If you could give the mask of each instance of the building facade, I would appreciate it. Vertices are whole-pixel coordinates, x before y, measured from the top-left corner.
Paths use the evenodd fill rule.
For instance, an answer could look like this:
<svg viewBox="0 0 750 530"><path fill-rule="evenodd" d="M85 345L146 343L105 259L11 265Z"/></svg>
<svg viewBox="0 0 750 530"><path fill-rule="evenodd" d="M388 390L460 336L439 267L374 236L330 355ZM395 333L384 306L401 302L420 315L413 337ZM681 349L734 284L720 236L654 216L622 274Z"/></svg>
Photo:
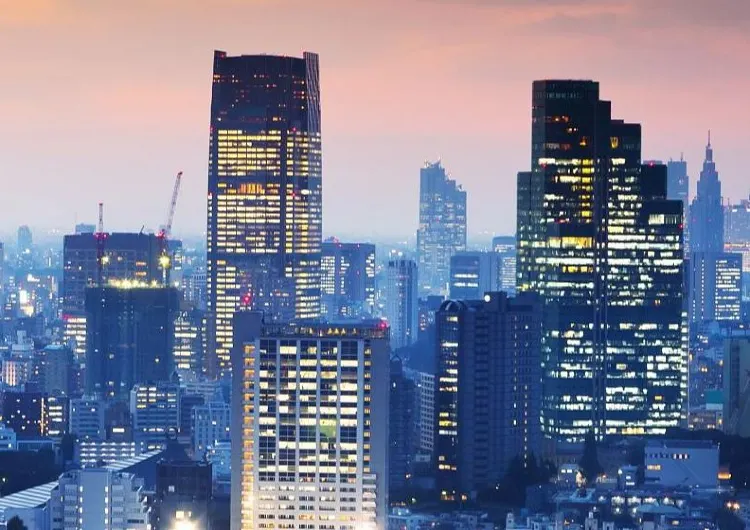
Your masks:
<svg viewBox="0 0 750 530"><path fill-rule="evenodd" d="M131 390L136 384L156 380L168 380L174 372L174 327L179 304L179 295L175 288L139 282L112 281L105 287L89 287L86 292L87 343L86 352L86 394L127 400Z"/></svg>
<svg viewBox="0 0 750 530"><path fill-rule="evenodd" d="M549 81L534 82L532 100L532 171L518 174L518 289L538 292L545 300L544 383L542 422L547 439L559 443L580 443L590 430L601 436L609 434L660 434L686 420L687 373L686 324L684 289L682 201L667 200L667 171L663 165L641 165L641 126L613 119L610 102L599 99L599 84L592 81Z"/></svg>
<svg viewBox="0 0 750 530"><path fill-rule="evenodd" d="M450 258L450 281L449 286L450 298L456 300L474 300L482 298L484 293L502 290L501 284L502 280L502 256L495 252L458 252Z"/></svg>
<svg viewBox="0 0 750 530"><path fill-rule="evenodd" d="M487 293L482 300L460 301L446 301L436 315L438 371L436 378L436 459L437 485L443 500L454 501L492 489L504 477L511 460L519 457L524 464L541 449L541 428L539 422L541 399L541 384L542 301L533 293L525 293L513 298L502 292Z"/></svg>
<svg viewBox="0 0 750 530"><path fill-rule="evenodd" d="M750 337L732 337L725 340L724 345L723 368L723 425L725 434L750 437Z"/></svg>
<svg viewBox="0 0 750 530"><path fill-rule="evenodd" d="M450 259L453 254L466 249L466 193L458 183L450 178L440 161L433 163L426 163L420 172L419 228L417 234L417 250L420 275L420 294L446 294L449 278Z"/></svg>
<svg viewBox="0 0 750 530"><path fill-rule="evenodd" d="M264 324L261 312L246 311L237 313L234 324L235 333L233 390L231 530L258 528L260 524L325 525L332 530L355 530L361 528L385 529L388 503L387 445L388 441L389 359L388 330L382 321L368 321L356 324Z"/></svg>
<svg viewBox="0 0 750 530"><path fill-rule="evenodd" d="M713 157L713 150L709 133L703 165L697 185L697 193L691 204L689 225L691 233L691 252L722 252L724 248L724 211L722 203L721 184Z"/></svg>
<svg viewBox="0 0 750 530"><path fill-rule="evenodd" d="M388 261L386 273L386 295L385 314L391 330L391 346L394 350L411 344L417 340L418 330L418 277L417 264L412 260L398 259Z"/></svg>
<svg viewBox="0 0 750 530"><path fill-rule="evenodd" d="M693 252L690 256L688 267L690 272L689 285L689 311L691 323L698 323L714 321L727 322L741 322L742 282L742 255L733 253L699 252Z"/></svg>
<svg viewBox="0 0 750 530"><path fill-rule="evenodd" d="M148 449L161 447L165 444L168 436L178 432L180 424L180 389L178 383L162 381L153 383L136 384L130 393L130 412L132 420L133 440L137 443L145 443Z"/></svg>
<svg viewBox="0 0 750 530"><path fill-rule="evenodd" d="M375 245L364 243L344 243L334 239L326 241L322 244L321 273L321 300L322 316L331 320L363 316L367 315L372 316L375 300Z"/></svg>
<svg viewBox="0 0 750 530"><path fill-rule="evenodd" d="M320 258L322 235L320 92L317 54L305 53L302 58L263 55L231 56L217 50L214 54L209 151L207 255L208 369L212 376L229 375L233 314L241 305L264 311L271 318L280 320L317 318L320 314Z"/></svg>
<svg viewBox="0 0 750 530"><path fill-rule="evenodd" d="M230 406L223 402L215 402L215 401L193 407L191 413L191 432L193 444L193 453L195 458L202 458L207 452L209 448L220 442L230 441L231 410Z"/></svg>

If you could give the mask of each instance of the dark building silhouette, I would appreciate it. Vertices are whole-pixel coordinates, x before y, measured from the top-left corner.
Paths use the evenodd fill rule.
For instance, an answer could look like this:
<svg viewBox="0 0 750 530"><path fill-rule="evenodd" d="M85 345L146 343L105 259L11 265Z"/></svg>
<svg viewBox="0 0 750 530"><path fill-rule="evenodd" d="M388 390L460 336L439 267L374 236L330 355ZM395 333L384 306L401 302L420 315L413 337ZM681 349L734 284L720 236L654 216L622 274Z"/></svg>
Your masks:
<svg viewBox="0 0 750 530"><path fill-rule="evenodd" d="M110 398L127 399L134 384L157 380L169 380L174 371L174 323L179 308L178 291L173 287L151 286L135 282L111 282L107 287L89 287L86 291L87 346L86 351L86 394Z"/></svg>
<svg viewBox="0 0 750 530"><path fill-rule="evenodd" d="M344 318L371 315L374 304L375 290L375 245L364 243L344 243L334 239L323 242L322 247L321 270L321 299L322 315L326 318L334 320Z"/></svg>
<svg viewBox="0 0 750 530"><path fill-rule="evenodd" d="M667 168L661 165L641 165L641 127L612 118L611 102L600 100L598 83L591 81L535 81L532 99L532 171L518 174L518 290L539 292L545 302L545 339L542 357L545 364L542 424L550 441L579 443L591 430L598 436L622 434L660 434L684 420L687 393L684 313L683 222L682 201L667 200Z"/></svg>
<svg viewBox="0 0 750 530"><path fill-rule="evenodd" d="M322 235L320 92L317 54L305 53L302 58L263 55L231 56L217 50L214 55L209 149L207 267L208 352L209 372L213 375L228 375L232 340L232 316L240 305L264 311L268 319L284 320L317 318L320 314L320 258Z"/></svg>
<svg viewBox="0 0 750 530"><path fill-rule="evenodd" d="M436 385L436 448L437 484L443 500L455 500L490 490L502 480L512 459L519 456L525 464L541 447L541 428L539 422L541 399L541 374L542 304L540 297L531 293L523 293L513 298L502 292L487 293L482 300L445 301L436 315L438 371Z"/></svg>
<svg viewBox="0 0 750 530"><path fill-rule="evenodd" d="M691 252L724 252L724 212L722 204L721 185L713 157L713 150L709 136L703 165L697 185L697 193L690 207Z"/></svg>
<svg viewBox="0 0 750 530"><path fill-rule="evenodd" d="M683 202L684 232L684 243L685 249L690 249L689 236L689 184L690 180L687 171L687 163L681 155L680 160L674 160L670 159L667 163L667 198L671 200L679 200Z"/></svg>
<svg viewBox="0 0 750 530"><path fill-rule="evenodd" d="M14 392L10 391L0 392L0 413L4 424L15 432L18 439L31 439L45 437L59 438L68 431L68 412L69 402L67 398L58 396L51 396L41 392L33 391Z"/></svg>
<svg viewBox="0 0 750 530"><path fill-rule="evenodd" d="M156 486L153 513L153 529L158 530L171 530L175 528L180 528L180 524L193 523L192 527L210 530L212 527L210 523L209 510L212 497L212 467L210 463L192 461L186 458L182 460L162 460L156 464Z"/></svg>
<svg viewBox="0 0 750 530"><path fill-rule="evenodd" d="M394 356L391 360L390 369L389 436L389 492L392 498L397 497L405 491L409 482L414 456L417 452L418 436L417 425L418 417L415 382L404 375L404 368L402 359Z"/></svg>
<svg viewBox="0 0 750 530"><path fill-rule="evenodd" d="M420 294L446 294L449 279L450 258L453 254L466 249L466 193L458 183L450 178L440 161L433 163L426 163L420 172L419 227L417 233L417 246Z"/></svg>

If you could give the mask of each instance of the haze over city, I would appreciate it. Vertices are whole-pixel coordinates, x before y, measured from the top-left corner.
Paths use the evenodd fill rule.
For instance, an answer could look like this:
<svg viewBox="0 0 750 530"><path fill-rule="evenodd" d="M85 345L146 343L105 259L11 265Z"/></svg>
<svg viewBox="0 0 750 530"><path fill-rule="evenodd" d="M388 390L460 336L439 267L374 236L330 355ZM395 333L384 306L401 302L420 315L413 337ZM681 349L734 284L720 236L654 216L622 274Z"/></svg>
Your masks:
<svg viewBox="0 0 750 530"><path fill-rule="evenodd" d="M96 222L96 202L105 202L107 230L135 230L163 223L175 172L186 173L173 231L180 236L204 233L212 51L219 48L233 54L272 53L299 55L303 49L320 54L322 96L324 233L390 237L414 236L420 169L426 159L439 159L468 192L468 233L513 233L515 228L515 173L529 168L531 80L557 77L599 80L603 98L612 100L614 116L643 124L643 158L666 160L684 153L693 184L697 179L709 128L725 196L735 201L748 195L744 131L750 112L743 96L749 92L750 46L750 3L737 0L702 0L396 1L182 1L124 2L32 0L21 2L1 0L0 4L1 130L0 170L5 188L0 201L0 223L8 233L21 223L40 230L71 230L75 222Z"/></svg>

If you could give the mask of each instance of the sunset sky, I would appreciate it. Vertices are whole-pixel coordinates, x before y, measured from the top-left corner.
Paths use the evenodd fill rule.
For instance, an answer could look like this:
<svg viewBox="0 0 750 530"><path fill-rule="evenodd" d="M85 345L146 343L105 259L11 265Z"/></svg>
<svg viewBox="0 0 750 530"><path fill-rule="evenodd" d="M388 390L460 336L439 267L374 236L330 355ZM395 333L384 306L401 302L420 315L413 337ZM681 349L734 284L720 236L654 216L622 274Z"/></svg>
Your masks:
<svg viewBox="0 0 750 530"><path fill-rule="evenodd" d="M204 232L212 52L219 48L231 54L300 54L304 50L320 53L322 95L324 232L363 237L408 236L417 229L419 170L425 159L439 158L468 192L469 232L515 232L515 173L529 168L531 81L542 78L588 78L600 81L602 97L612 100L616 116L643 124L644 159L686 156L694 189L710 127L724 195L735 201L748 196L750 184L747 156L750 131L750 0L371 0L0 0L0 233L10 233L21 223L39 229L72 230L75 221L95 222L97 201L104 201L107 230L137 230L163 223L176 171L186 172L173 231L179 236Z"/></svg>

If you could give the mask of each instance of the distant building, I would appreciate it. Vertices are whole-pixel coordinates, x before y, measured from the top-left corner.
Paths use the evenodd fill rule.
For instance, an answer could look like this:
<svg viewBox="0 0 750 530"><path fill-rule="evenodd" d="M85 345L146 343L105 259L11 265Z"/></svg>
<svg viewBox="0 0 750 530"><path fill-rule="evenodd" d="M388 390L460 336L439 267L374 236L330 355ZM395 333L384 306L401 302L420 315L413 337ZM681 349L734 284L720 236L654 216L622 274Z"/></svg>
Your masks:
<svg viewBox="0 0 750 530"><path fill-rule="evenodd" d="M485 292L496 292L501 290L502 271L501 266L501 255L495 252L460 252L453 255L450 260L450 298L456 300L474 300L482 298Z"/></svg>
<svg viewBox="0 0 750 530"><path fill-rule="evenodd" d="M464 495L471 496L494 487L504 477L509 464L516 457L524 463L541 449L541 427L538 421L541 404L541 378L542 302L535 294L525 293L513 298L504 293L489 293L481 300L445 302L436 316L438 371L436 378L436 461L438 486L444 500L458 501Z"/></svg>
<svg viewBox="0 0 750 530"><path fill-rule="evenodd" d="M93 467L98 467L125 460L138 456L144 452L147 444L128 441L117 441L95 440L78 440L76 443L75 460L82 468Z"/></svg>
<svg viewBox="0 0 750 530"><path fill-rule="evenodd" d="M44 348L40 354L41 362L41 370L40 387L42 391L48 394L55 394L68 395L72 389L73 375L72 371L74 364L72 350L66 346L58 345L49 345Z"/></svg>
<svg viewBox="0 0 750 530"><path fill-rule="evenodd" d="M17 235L17 244L18 266L21 270L27 271L34 267L34 262L33 249L34 251L32 232L29 226L23 225L18 228Z"/></svg>
<svg viewBox="0 0 750 530"><path fill-rule="evenodd" d="M691 323L714 321L741 322L742 278L742 254L703 252L693 252L690 256L689 266L690 276L689 305L689 313Z"/></svg>
<svg viewBox="0 0 750 530"><path fill-rule="evenodd" d="M744 199L736 204L728 204L724 210L724 237L725 243L736 244L745 244L750 243L750 199Z"/></svg>
<svg viewBox="0 0 750 530"><path fill-rule="evenodd" d="M417 233L417 251L420 274L419 285L419 294L446 294L449 278L450 258L454 253L466 250L466 222L467 216L466 193L457 182L449 177L440 161L432 163L426 163L420 173L419 227Z"/></svg>
<svg viewBox="0 0 750 530"><path fill-rule="evenodd" d="M52 491L48 506L50 530L149 530L149 510L146 503L142 480L129 473L114 472L103 468L69 471L61 475L58 486Z"/></svg>
<svg viewBox="0 0 750 530"><path fill-rule="evenodd" d="M375 245L364 243L344 243L334 239L325 241L322 245L321 270L321 294L322 316L331 320L368 315L372 316L375 299Z"/></svg>
<svg viewBox="0 0 750 530"><path fill-rule="evenodd" d="M690 220L689 224L691 233L690 248L691 252L711 252L716 253L724 251L724 212L722 204L721 184L713 157L713 152L709 131L708 145L707 143L705 158L697 185L697 193L690 206Z"/></svg>
<svg viewBox="0 0 750 530"><path fill-rule="evenodd" d="M205 455L209 448L219 442L230 441L231 410L229 405L223 402L210 402L205 404L193 407L191 417L192 419L191 430L193 445L193 453L195 458L201 458Z"/></svg>
<svg viewBox="0 0 750 530"><path fill-rule="evenodd" d="M110 398L127 399L134 385L148 381L169 379L174 371L174 329L178 306L178 291L174 288L142 283L141 282L111 282L107 287L90 287L86 292L87 332L86 365L86 394Z"/></svg>
<svg viewBox="0 0 750 530"><path fill-rule="evenodd" d="M394 350L403 347L408 346L417 340L418 312L418 279L417 266L414 261L405 259L389 260L387 267L386 304L385 312L391 331L391 346Z"/></svg>
<svg viewBox="0 0 750 530"><path fill-rule="evenodd" d="M92 224L83 223L79 223L75 225L75 229L74 231L75 235L90 234L94 234L96 231L96 225Z"/></svg>
<svg viewBox="0 0 750 530"><path fill-rule="evenodd" d="M725 340L724 345L723 368L723 395L724 399L723 418L724 432L730 435L738 435L744 437L750 437L750 337L732 337Z"/></svg>
<svg viewBox="0 0 750 530"><path fill-rule="evenodd" d="M134 441L147 444L148 449L157 448L165 444L168 433L177 433L180 425L180 391L178 383L168 382L136 384L130 394L130 413L132 418L133 434Z"/></svg>
<svg viewBox="0 0 750 530"><path fill-rule="evenodd" d="M492 241L492 250L500 255L500 290L507 292L514 295L516 291L517 258L516 241L516 236L495 236Z"/></svg>
<svg viewBox="0 0 750 530"><path fill-rule="evenodd" d="M302 325L263 323L261 312L241 311L236 314L233 328L235 332L232 413L232 477L231 514L239 529L258 528L259 524L309 525L310 516L327 517L331 525L385 528L388 503L388 434L389 362L388 329L382 321L373 320L352 324L306 323ZM289 511L283 506L291 491L304 499L310 509Z"/></svg>
<svg viewBox="0 0 750 530"><path fill-rule="evenodd" d="M645 483L668 487L695 487L714 488L718 486L719 459L719 446L710 441L696 440L687 441L679 440L648 440L644 449L645 457Z"/></svg>
<svg viewBox="0 0 750 530"><path fill-rule="evenodd" d="M17 451L17 440L15 431L4 424L0 422L0 451Z"/></svg>
<svg viewBox="0 0 750 530"><path fill-rule="evenodd" d="M419 437L418 446L419 452L432 457L435 447L435 436L436 432L435 425L436 412L435 375L430 373L422 372L417 372L416 377L417 386L416 388L418 407L418 418L417 422Z"/></svg>
<svg viewBox="0 0 750 530"><path fill-rule="evenodd" d="M98 254L97 241L92 232L72 235L65 235L63 241L63 276L61 288L62 307L65 340L72 346L77 357L81 359L85 356L86 338L86 288L98 285ZM149 283L162 279L158 260L161 252L160 243L154 234L124 233L107 233L105 242L101 281L103 285L112 280L125 280Z"/></svg>
<svg viewBox="0 0 750 530"><path fill-rule="evenodd" d="M205 331L205 311L197 309L183 309L178 312L174 327L174 340L173 353L175 369L179 371L187 371L197 375L203 373L205 368L205 357L204 353L206 340Z"/></svg>
<svg viewBox="0 0 750 530"><path fill-rule="evenodd" d="M70 400L70 419L69 432L77 436L78 440L102 440L106 438L105 419L105 403L101 400L93 398L82 397Z"/></svg>
<svg viewBox="0 0 750 530"><path fill-rule="evenodd" d="M59 437L67 432L68 412L68 405L67 398L46 395L39 392L2 392L0 396L2 402L1 415L4 424L15 432L18 439L22 440L45 437Z"/></svg>
<svg viewBox="0 0 750 530"><path fill-rule="evenodd" d="M435 314L445 300L445 297L441 295L430 295L423 298L419 298L418 303L418 325L417 340L428 343L434 342L434 334Z"/></svg>

